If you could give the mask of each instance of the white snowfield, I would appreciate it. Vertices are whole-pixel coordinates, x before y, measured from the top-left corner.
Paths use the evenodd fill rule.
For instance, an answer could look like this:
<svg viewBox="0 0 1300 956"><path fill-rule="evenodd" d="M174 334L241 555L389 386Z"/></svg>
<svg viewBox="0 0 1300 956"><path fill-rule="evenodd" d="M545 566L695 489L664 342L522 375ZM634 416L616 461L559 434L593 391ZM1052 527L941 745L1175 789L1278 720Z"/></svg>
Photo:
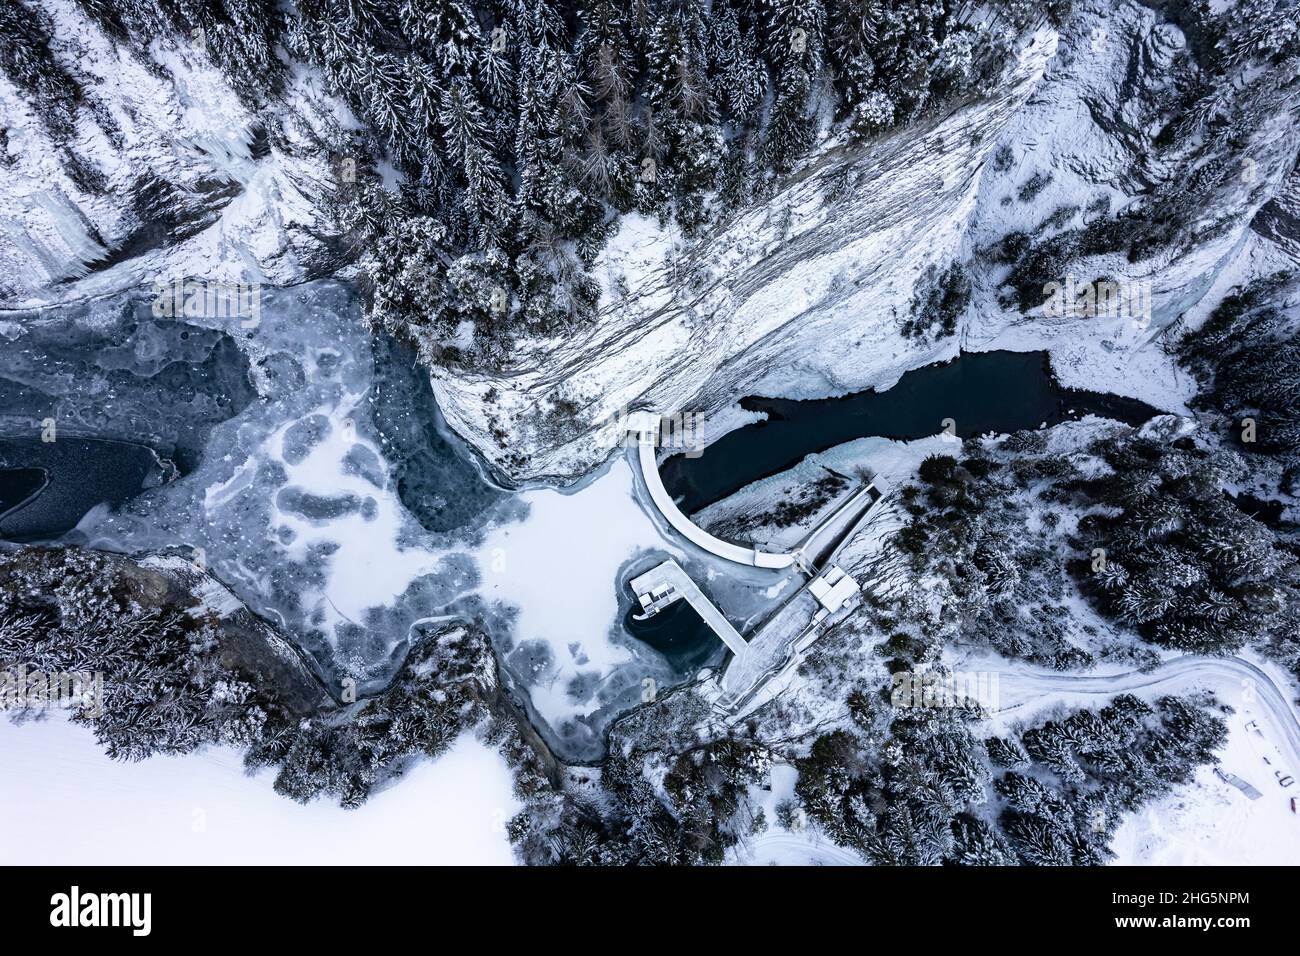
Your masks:
<svg viewBox="0 0 1300 956"><path fill-rule="evenodd" d="M866 866L866 861L854 851L837 845L815 831L792 832L780 830L774 830L749 839L744 846L733 854L734 862L748 865L825 866Z"/></svg>
<svg viewBox="0 0 1300 956"><path fill-rule="evenodd" d="M776 808L778 804L793 798L798 772L792 764L779 762L772 764L769 789L750 788L749 797L757 812L761 812L768 825L760 834L742 836L737 845L728 852L727 861L729 865L838 866L865 866L867 861L854 850L837 845L806 821L806 816L797 816L790 830L781 826Z"/></svg>
<svg viewBox="0 0 1300 956"><path fill-rule="evenodd" d="M467 734L439 758L417 762L396 784L353 811L322 800L303 807L273 792L270 771L248 776L236 751L218 747L179 757L156 756L138 763L113 762L101 752L90 731L57 716L21 726L0 719L0 751L6 758L0 781L0 818L23 822L0 837L0 865L314 865L391 864L511 865L514 861L504 823L519 810L510 772L501 755Z"/></svg>
<svg viewBox="0 0 1300 956"><path fill-rule="evenodd" d="M629 417L629 430L637 434L639 449L639 463L646 486L655 505L672 527L694 544L718 557L752 567L779 569L787 568L795 563L794 553L765 552L755 548L746 548L719 539L694 524L678 507L663 485L656 460L656 443L660 430L660 416L647 412L637 412Z"/></svg>

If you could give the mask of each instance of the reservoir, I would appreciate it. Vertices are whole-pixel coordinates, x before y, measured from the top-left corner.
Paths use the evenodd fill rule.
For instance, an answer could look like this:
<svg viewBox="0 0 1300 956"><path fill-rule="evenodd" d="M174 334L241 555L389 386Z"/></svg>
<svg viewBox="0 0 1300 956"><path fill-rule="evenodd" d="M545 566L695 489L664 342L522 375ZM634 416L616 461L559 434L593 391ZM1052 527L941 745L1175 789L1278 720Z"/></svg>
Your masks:
<svg viewBox="0 0 1300 956"><path fill-rule="evenodd" d="M1138 400L1061 387L1052 375L1047 352L997 352L965 353L954 360L909 371L891 388L882 392L870 390L830 399L800 400L751 397L740 401L745 410L767 413L767 419L732 431L707 447L700 457L673 456L660 466L665 487L677 500L683 512L690 514L730 495L750 483L788 469L808 455L860 438L871 437L912 440L940 433L950 418L952 432L965 439L989 433L1004 434L1094 415L1137 425L1162 412Z"/></svg>
<svg viewBox="0 0 1300 956"><path fill-rule="evenodd" d="M50 540L75 527L82 517L96 505L107 504L114 507L163 482L169 474L150 448L131 442L60 435L56 441L46 443L37 438L0 438L0 539L18 542Z"/></svg>

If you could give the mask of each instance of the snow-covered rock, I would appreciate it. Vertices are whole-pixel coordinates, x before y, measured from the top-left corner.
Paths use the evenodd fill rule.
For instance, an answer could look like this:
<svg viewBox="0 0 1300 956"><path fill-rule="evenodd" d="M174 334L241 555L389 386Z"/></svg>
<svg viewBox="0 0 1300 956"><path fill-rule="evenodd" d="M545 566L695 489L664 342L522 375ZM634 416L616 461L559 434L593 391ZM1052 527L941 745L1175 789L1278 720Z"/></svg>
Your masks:
<svg viewBox="0 0 1300 956"><path fill-rule="evenodd" d="M744 394L821 397L892 384L908 369L953 356L959 349L1050 350L1057 375L1069 386L1122 394L1179 409L1195 389L1160 349L1159 334L1206 296L1241 251L1256 213L1281 189L1300 148L1293 108L1277 92L1252 99L1238 135L1246 137L1245 159L1191 133L1170 144L1160 138L1206 70L1203 53L1164 12L1135 1L1083 0L1058 34L1047 27L1027 39L994 96L965 104L950 115L863 144L828 143L772 197L691 241L644 218L626 217L595 268L604 293L596 323L557 339L522 343L502 375L435 370L435 392L449 422L504 473L515 479L573 478L600 461L615 442L627 407L714 416ZM1127 210L1177 188L1189 171L1212 185L1208 200L1181 211L1177 237L1131 263L1126 252L1070 257L1059 266L1085 284L1103 277L1143 294L1141 315L1062 318L1003 304L1008 267L991 252L1010 232L1041 239ZM934 342L900 335L921 276L956 261L968 263L974 296L955 336ZM1237 88L1221 78L1216 110L1232 111Z"/></svg>
<svg viewBox="0 0 1300 956"><path fill-rule="evenodd" d="M1070 386L1118 392L1177 409L1193 389L1158 349L1158 333L1205 297L1244 246L1249 225L1293 170L1300 141L1292 106L1267 105L1243 130L1251 164L1237 176L1220 176L1211 149L1193 174L1224 180L1207 208L1190 211L1189 240L1132 263L1118 253L1063 263L1084 282L1100 276L1149 288L1150 322L1022 314L1000 302L1007 269L988 252L1010 232L1042 237L1083 226L1103 199L1109 216L1142 202L1157 185L1176 181L1197 137L1170 153L1158 142L1200 66L1197 44L1164 12L1136 0L1081 0L1059 34L1047 25L1025 38L995 93L869 142L848 142L829 134L812 157L765 200L727 218L703 236L686 239L671 225L629 214L594 268L603 293L595 321L550 339L521 339L503 371L434 368L434 392L448 423L504 475L516 481L576 478L607 458L619 443L624 412L637 408L698 414L713 435L743 394L822 397L891 384L911 368L952 357L960 349L1050 349L1057 374ZM88 90L72 162L64 162L19 93L0 79L0 118L9 131L0 146L0 302L31 307L189 275L221 282L293 283L331 267L325 197L332 182L328 143L356 121L322 90L319 76L295 64L280 102L254 116L211 62L181 39L155 42L147 58L129 53L94 27L70 0L36 0L54 25L58 61ZM954 336L933 341L900 333L923 276L965 262L973 279L973 299ZM177 227L159 233L146 205L156 182L180 205ZM1271 206L1259 228L1277 228L1284 202ZM68 171L88 169L105 185L91 189ZM1062 209L1063 223L1043 223Z"/></svg>
<svg viewBox="0 0 1300 956"><path fill-rule="evenodd" d="M283 104L257 113L242 101L205 52L184 36L154 42L144 57L99 29L72 0L38 0L51 34L50 52L82 92L75 114L75 138L59 144L25 95L0 73L0 229L0 306L25 307L124 290L162 278L200 276L212 282L298 282L326 252L319 238L319 199L332 177L323 137L349 121L310 73L299 70L289 78Z"/></svg>
<svg viewBox="0 0 1300 956"><path fill-rule="evenodd" d="M1105 277L1127 290L1141 289L1148 314L1051 318L1036 310L1026 315L999 305L998 289L1007 269L986 259L973 270L975 301L965 333L965 347L977 350L999 348L1051 350L1056 376L1072 387L1114 392L1173 407L1195 390L1162 356L1158 348L1161 332L1213 291L1216 279L1241 252L1256 214L1283 186L1300 149L1293 104L1256 118L1254 128L1237 130L1249 140L1241 159L1220 154L1221 141L1201 155L1194 152L1205 144L1199 134L1188 137L1186 146L1162 150L1159 138L1178 113L1182 96L1203 74L1197 51L1179 27L1162 19L1164 12L1144 3L1088 0L1076 4L1063 30L1059 50L1030 101L1009 123L998 146L1009 156L1010 168L986 167L969 235L972 248L987 249L1015 231L1040 239L1141 206L1157 188L1178 190L1187 184L1186 156L1195 155L1195 173L1219 182L1212 201L1185 210L1190 241L1173 243L1134 263L1123 253L1078 257L1064 267L1082 284ZM1035 175L1048 180L1027 203L1017 193ZM1219 97L1232 99L1231 84L1216 77Z"/></svg>

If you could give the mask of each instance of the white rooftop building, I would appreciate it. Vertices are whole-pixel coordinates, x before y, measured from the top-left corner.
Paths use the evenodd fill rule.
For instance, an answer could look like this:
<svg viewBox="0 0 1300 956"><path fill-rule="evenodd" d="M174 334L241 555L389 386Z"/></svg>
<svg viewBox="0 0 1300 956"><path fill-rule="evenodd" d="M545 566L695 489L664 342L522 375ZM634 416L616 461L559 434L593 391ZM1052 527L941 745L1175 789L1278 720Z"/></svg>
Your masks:
<svg viewBox="0 0 1300 956"><path fill-rule="evenodd" d="M859 592L860 588L857 582L836 565L832 565L827 571L809 583L809 590L821 605L826 615L832 614L839 610L848 600Z"/></svg>

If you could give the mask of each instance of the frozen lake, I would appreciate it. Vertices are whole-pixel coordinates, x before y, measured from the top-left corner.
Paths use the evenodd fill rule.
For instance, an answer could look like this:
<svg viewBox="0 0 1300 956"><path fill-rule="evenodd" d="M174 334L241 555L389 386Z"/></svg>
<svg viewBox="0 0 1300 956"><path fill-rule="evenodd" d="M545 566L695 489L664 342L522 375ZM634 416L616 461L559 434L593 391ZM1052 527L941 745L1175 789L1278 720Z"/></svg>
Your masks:
<svg viewBox="0 0 1300 956"><path fill-rule="evenodd" d="M430 383L410 350L370 332L354 291L344 283L325 281L264 292L260 326L249 329L227 320L157 318L144 295L126 295L26 316L21 333L0 361L0 389L12 398L0 420L0 466L8 470L0 534L15 540L52 540L124 552L178 548L202 562L257 612L281 625L332 681L354 680L363 693L386 683L420 629L451 615L487 628L515 695L558 755L573 762L599 761L609 721L642 701L644 687L677 684L726 656L713 634L682 609L644 623L632 620L627 580L669 556L678 559L739 629L779 603L783 589L771 573L740 574L685 544L648 514L629 460L618 455L572 488L503 489L441 419ZM1089 412L1140 420L1152 411L1140 403L1058 388L1043 353L992 352L908 372L894 388L823 401L745 400L769 419L726 434L697 459L671 458L662 469L670 490L683 495L687 512L798 462L806 454L868 435L906 438L935 433L950 416L959 435L1032 427ZM32 437L47 416L59 422L60 440L42 444ZM39 474L49 480L32 499Z"/></svg>

